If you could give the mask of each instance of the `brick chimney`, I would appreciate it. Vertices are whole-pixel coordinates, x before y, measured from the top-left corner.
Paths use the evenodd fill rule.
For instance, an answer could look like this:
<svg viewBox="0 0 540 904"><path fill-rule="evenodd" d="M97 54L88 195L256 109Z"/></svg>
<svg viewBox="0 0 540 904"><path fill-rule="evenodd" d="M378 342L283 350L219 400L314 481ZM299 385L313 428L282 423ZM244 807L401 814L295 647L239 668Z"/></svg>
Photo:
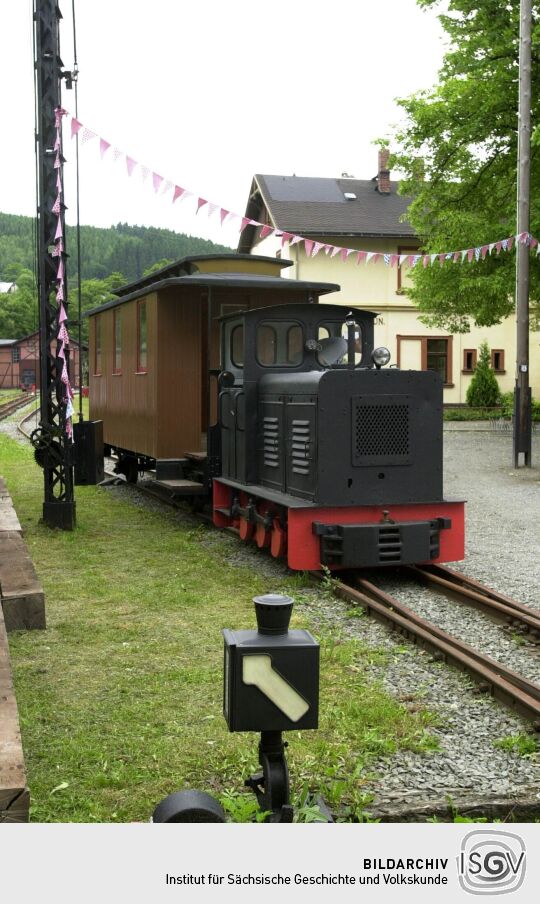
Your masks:
<svg viewBox="0 0 540 904"><path fill-rule="evenodd" d="M377 189L379 193L389 194L391 190L390 183L390 172L388 168L389 150L386 148L381 148L378 153L378 164Z"/></svg>

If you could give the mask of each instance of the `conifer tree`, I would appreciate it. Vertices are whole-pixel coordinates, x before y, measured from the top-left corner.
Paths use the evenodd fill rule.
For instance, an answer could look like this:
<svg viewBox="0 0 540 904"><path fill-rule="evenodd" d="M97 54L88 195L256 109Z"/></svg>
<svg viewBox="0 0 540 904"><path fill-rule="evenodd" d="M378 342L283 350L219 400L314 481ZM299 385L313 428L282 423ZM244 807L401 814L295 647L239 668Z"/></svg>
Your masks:
<svg viewBox="0 0 540 904"><path fill-rule="evenodd" d="M466 399L469 406L474 407L493 407L501 404L501 394L497 380L491 365L491 356L489 347L487 342L483 342L480 347L479 359L475 368L473 377L467 390Z"/></svg>

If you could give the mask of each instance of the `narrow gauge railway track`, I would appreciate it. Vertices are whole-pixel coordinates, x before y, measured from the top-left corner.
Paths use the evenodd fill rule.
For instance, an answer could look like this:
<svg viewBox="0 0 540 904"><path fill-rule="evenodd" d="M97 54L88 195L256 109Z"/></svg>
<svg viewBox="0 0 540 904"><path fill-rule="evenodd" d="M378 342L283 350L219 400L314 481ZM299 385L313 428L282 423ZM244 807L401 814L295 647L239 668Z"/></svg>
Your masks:
<svg viewBox="0 0 540 904"><path fill-rule="evenodd" d="M536 730L540 732L540 686L423 618L395 598L386 593L370 581L355 574L348 573L342 580L334 578L333 583L337 595L354 605L360 605L370 614L399 632L413 642L424 647L448 663L466 672L479 683L480 689L532 721ZM429 565L424 567L414 566L406 568L406 572L431 588L461 602L477 606L499 621L504 621L528 631L532 639L540 640L540 611L526 606L460 573L439 565ZM174 507L180 507L173 494L149 482L136 485L144 493ZM110 470L106 470L107 477L122 480ZM314 578L322 579L322 574L314 573Z"/></svg>
<svg viewBox="0 0 540 904"><path fill-rule="evenodd" d="M0 420L6 418L22 407L27 405L32 401L32 397L30 397L25 393L1 405L0 406Z"/></svg>
<svg viewBox="0 0 540 904"><path fill-rule="evenodd" d="M470 674L479 683L480 688L532 721L536 730L540 730L540 686L428 621L369 581L356 575L335 582L336 593L342 598L355 605L361 605L370 614L397 630L409 639L425 647L447 662ZM537 612L505 597L506 603L513 625L518 622L534 632L540 630L540 618ZM460 585L464 590L463 601L469 602L469 578L445 568L451 597L458 597ZM497 593L474 581L470 581L476 595L482 598L482 607L488 609L491 596L497 605L491 610L500 618L501 611ZM422 579L424 570L417 567L410 571L422 571ZM429 570L441 566L428 566Z"/></svg>

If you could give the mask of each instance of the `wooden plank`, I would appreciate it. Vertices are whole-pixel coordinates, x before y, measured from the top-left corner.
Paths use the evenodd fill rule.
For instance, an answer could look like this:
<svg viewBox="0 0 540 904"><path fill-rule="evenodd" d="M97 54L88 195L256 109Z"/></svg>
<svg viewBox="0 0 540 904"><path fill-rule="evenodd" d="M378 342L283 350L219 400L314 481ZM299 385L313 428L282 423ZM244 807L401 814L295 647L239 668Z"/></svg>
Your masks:
<svg viewBox="0 0 540 904"><path fill-rule="evenodd" d="M12 679L6 628L2 612L0 607L0 823L11 822L21 823L29 821L29 794L20 731L18 713Z"/></svg>
<svg viewBox="0 0 540 904"><path fill-rule="evenodd" d="M158 486L168 490L179 496L184 495L200 495L206 492L205 488L203 484L185 479L171 479L167 480L154 480L153 482Z"/></svg>
<svg viewBox="0 0 540 904"><path fill-rule="evenodd" d="M46 628L44 594L25 543L17 531L2 531L0 535L0 599L7 631L27 629L42 629Z"/></svg>

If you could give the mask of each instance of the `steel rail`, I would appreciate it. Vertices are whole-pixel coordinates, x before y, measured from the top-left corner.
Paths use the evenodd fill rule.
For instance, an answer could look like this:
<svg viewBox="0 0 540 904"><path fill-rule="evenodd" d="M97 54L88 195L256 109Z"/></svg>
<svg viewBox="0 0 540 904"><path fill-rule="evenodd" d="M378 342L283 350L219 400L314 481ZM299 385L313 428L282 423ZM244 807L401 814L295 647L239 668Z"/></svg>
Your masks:
<svg viewBox="0 0 540 904"><path fill-rule="evenodd" d="M358 603L375 616L392 626L410 639L441 655L446 661L469 673L475 680L479 681L483 690L490 690L494 697L532 720L540 731L540 687L527 679L488 657L419 616L396 599L386 594L364 579L358 579L362 591L341 581L335 581L334 586L338 595L350 602Z"/></svg>
<svg viewBox="0 0 540 904"><path fill-rule="evenodd" d="M30 403L31 399L29 400L28 396L24 395L11 400L1 405L0 406L0 420L5 418L20 408Z"/></svg>
<svg viewBox="0 0 540 904"><path fill-rule="evenodd" d="M456 597L459 601L473 604L492 614L498 614L506 620L524 625L530 630L540 636L540 611L526 606L487 587L461 573L439 565L429 565L427 566L409 566L408 570L417 578L448 595Z"/></svg>

